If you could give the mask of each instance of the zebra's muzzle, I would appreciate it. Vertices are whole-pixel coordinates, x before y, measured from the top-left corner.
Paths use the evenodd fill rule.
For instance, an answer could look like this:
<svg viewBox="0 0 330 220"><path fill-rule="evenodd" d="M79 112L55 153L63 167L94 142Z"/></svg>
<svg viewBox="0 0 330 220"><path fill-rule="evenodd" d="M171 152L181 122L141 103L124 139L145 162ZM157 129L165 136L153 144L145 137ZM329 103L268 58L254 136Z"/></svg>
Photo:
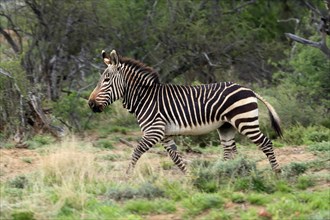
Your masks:
<svg viewBox="0 0 330 220"><path fill-rule="evenodd" d="M88 103L93 112L102 112L103 109L101 105L98 105L95 100L89 100Z"/></svg>

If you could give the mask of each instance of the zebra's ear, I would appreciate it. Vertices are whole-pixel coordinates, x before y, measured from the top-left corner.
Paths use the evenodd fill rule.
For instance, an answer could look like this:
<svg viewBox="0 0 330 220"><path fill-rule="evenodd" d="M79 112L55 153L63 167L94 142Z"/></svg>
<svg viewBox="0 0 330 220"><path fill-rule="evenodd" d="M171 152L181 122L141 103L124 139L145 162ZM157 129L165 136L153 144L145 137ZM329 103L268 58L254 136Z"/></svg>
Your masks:
<svg viewBox="0 0 330 220"><path fill-rule="evenodd" d="M110 59L110 57L106 54L105 50L102 50L102 56L103 60L106 65L110 65L111 64Z"/></svg>
<svg viewBox="0 0 330 220"><path fill-rule="evenodd" d="M119 63L119 60L117 52L114 50L112 50L110 54L110 60L111 64L116 65L120 64Z"/></svg>

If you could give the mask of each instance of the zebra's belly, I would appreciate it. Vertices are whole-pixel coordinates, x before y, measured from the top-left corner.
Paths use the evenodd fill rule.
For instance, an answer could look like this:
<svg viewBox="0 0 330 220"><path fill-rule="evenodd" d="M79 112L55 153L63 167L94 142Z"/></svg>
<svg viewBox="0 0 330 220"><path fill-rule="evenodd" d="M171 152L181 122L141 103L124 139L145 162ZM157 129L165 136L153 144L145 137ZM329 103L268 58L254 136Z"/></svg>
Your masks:
<svg viewBox="0 0 330 220"><path fill-rule="evenodd" d="M189 127L191 126L186 127L177 125L173 123L172 124L168 124L165 129L165 134L169 136L174 135L200 135L208 133L218 128L222 125L223 125L223 122L219 121L218 122L214 122L212 123L195 126Z"/></svg>

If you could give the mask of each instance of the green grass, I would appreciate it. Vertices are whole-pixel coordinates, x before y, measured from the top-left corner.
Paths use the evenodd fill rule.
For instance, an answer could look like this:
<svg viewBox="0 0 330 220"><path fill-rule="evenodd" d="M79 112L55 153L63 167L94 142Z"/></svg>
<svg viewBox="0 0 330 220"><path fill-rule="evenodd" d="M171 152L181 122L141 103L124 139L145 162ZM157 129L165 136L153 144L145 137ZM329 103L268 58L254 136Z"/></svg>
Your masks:
<svg viewBox="0 0 330 220"><path fill-rule="evenodd" d="M154 154L146 154L141 158L133 175L129 177L124 175L131 155L132 148L123 146L122 153L116 155L107 152L109 147L96 148L93 143L73 138L64 140L60 143L48 143L41 148L33 151L39 156L20 157L26 166L34 166L34 168L0 180L1 206L0 219L61 219L65 220L82 219L145 219L149 216L156 215L173 215L180 219L279 219L326 219L330 217L328 211L330 196L330 190L324 186L330 179L324 170L329 169L327 156L321 155L314 160L299 162L292 162L283 166L283 174L275 175L270 168L257 168L257 162L240 154L235 160L225 161L219 159L199 158L204 155L213 156L214 152L186 156L193 161L187 165L191 173L185 176L177 170L169 159L162 163L164 155ZM106 145L110 143L118 152L116 136L109 136L93 142ZM306 149L315 152L327 152L322 142L315 145L309 145ZM243 152L256 151L256 148L245 148ZM315 174L315 170L323 171ZM262 217L264 214L271 217ZM3 173L1 177L7 174Z"/></svg>
<svg viewBox="0 0 330 220"><path fill-rule="evenodd" d="M146 214L153 214L168 213L172 213L176 211L176 206L171 201L163 199L151 200L139 199L135 199L137 200L132 200L127 202L124 209L132 213L141 214L145 215Z"/></svg>
<svg viewBox="0 0 330 220"><path fill-rule="evenodd" d="M196 193L183 200L182 204L186 209L185 215L190 216L195 216L208 209L215 208L219 208L223 207L224 203L224 200L222 199L220 194L210 193Z"/></svg>

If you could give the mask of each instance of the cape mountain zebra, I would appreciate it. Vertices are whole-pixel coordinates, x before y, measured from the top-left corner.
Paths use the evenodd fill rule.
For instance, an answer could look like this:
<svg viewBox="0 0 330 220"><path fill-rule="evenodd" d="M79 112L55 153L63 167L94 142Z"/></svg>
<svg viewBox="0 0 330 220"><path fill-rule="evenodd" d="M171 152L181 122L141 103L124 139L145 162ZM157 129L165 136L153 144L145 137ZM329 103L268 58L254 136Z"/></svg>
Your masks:
<svg viewBox="0 0 330 220"><path fill-rule="evenodd" d="M186 167L181 157L177 152L175 143L172 139L174 135L197 135L204 134L217 129L224 149L224 159L229 159L237 153L234 138L236 131L246 136L253 142L266 154L272 167L276 171L281 171L274 155L271 141L259 130L257 99L261 100L268 108L271 121L274 129L281 137L280 120L273 107L258 94L247 88L231 82L217 83L194 86L187 86L167 84L160 84L157 72L150 67L133 59L119 57L114 49L109 56L102 50L103 60L108 67L104 71L96 87L89 97L89 105L94 112L102 112L104 108L120 98L123 98L123 107L135 115L143 133L142 139L134 150L128 172L134 167L141 155L147 151L158 142L162 142L173 162L185 173Z"/></svg>

